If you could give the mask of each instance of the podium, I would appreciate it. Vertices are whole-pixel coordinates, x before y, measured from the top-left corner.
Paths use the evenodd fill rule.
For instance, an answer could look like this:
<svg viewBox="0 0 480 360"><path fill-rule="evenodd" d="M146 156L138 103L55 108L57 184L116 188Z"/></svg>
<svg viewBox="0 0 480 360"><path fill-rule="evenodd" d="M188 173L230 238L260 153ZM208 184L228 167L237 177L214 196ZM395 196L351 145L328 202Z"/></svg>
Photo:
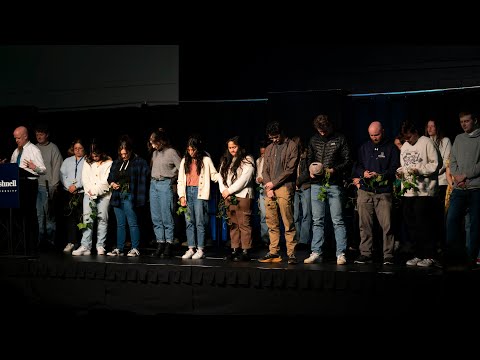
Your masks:
<svg viewBox="0 0 480 360"><path fill-rule="evenodd" d="M26 203L22 204L21 193L25 191L27 196L32 196L31 192L34 186L38 187L38 181L27 179L36 177L35 175L21 168L15 163L0 164L0 253L11 255L21 254L28 255L27 236L27 228L31 213L32 209L26 209Z"/></svg>

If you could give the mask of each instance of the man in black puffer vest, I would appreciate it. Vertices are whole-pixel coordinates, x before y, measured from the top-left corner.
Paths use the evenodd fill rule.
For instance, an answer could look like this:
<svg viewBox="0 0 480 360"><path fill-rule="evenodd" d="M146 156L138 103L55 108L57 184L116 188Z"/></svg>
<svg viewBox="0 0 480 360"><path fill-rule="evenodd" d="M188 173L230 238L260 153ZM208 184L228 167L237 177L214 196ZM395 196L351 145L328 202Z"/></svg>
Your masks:
<svg viewBox="0 0 480 360"><path fill-rule="evenodd" d="M345 136L334 131L333 125L326 115L321 114L314 119L313 124L318 133L311 137L309 145L307 159L309 167L314 162L322 164L319 171L314 173L310 171L313 228L313 234L310 257L303 261L308 264L322 261L322 248L324 241L324 235L326 204L328 201L336 240L336 256L338 265L346 264L345 252L347 244L347 236L342 207L342 199L343 175L350 172L351 164L350 152Z"/></svg>

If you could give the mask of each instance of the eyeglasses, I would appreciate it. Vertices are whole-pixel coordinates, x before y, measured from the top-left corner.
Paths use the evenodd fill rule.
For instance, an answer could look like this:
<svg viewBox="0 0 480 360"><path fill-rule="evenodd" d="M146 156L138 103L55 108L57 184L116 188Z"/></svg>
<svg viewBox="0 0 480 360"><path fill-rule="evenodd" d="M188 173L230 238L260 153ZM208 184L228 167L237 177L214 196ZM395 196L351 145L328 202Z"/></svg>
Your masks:
<svg viewBox="0 0 480 360"><path fill-rule="evenodd" d="M271 140L278 140L280 139L280 135L276 135L272 136L270 135L267 137Z"/></svg>

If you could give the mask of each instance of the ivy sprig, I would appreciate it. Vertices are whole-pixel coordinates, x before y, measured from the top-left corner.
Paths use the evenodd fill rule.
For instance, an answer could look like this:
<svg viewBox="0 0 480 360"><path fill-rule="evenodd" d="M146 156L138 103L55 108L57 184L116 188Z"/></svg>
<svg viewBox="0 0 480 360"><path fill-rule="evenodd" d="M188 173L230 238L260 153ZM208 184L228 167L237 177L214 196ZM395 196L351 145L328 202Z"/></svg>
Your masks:
<svg viewBox="0 0 480 360"><path fill-rule="evenodd" d="M417 185L417 174L415 173L410 173L406 175L402 173L401 178L401 185L403 185L399 188L396 188L394 194L397 197L405 196L404 195L407 191L412 190L415 192L419 191L419 189Z"/></svg>
<svg viewBox="0 0 480 360"><path fill-rule="evenodd" d="M86 228L93 229L93 224L96 220L100 220L102 219L99 215L97 203L94 199L90 198L89 205L91 212L90 210L89 218L85 223L80 221L77 225L80 231ZM110 187L108 190L105 190L103 195L107 194L111 191ZM81 220L83 220L83 216L86 214L82 214Z"/></svg>
<svg viewBox="0 0 480 360"><path fill-rule="evenodd" d="M368 190L368 191L376 193L378 187L384 186L388 184L388 179L385 179L385 174L378 174L375 176L370 178L360 177L360 180L364 183Z"/></svg>
<svg viewBox="0 0 480 360"><path fill-rule="evenodd" d="M331 175L328 168L325 169L325 174L322 180L322 182L320 186L320 190L318 194L317 199L321 201L325 201L327 197L327 189L330 188L330 182L329 184L330 176Z"/></svg>
<svg viewBox="0 0 480 360"><path fill-rule="evenodd" d="M176 214L180 216L180 215L185 214L186 219L189 220L190 220L189 212L188 210L188 206L182 206L180 201L177 202L177 203L179 206L176 212Z"/></svg>
<svg viewBox="0 0 480 360"><path fill-rule="evenodd" d="M66 207L65 206L65 211L67 212L65 216L70 216L74 210L75 209L80 205L80 196L78 192L74 192L76 193L73 193Z"/></svg>
<svg viewBox="0 0 480 360"><path fill-rule="evenodd" d="M128 196L130 193L129 181L126 179L121 179L119 182L120 188L117 190L119 190L121 199L125 200Z"/></svg>
<svg viewBox="0 0 480 360"><path fill-rule="evenodd" d="M98 207L96 202L94 199L90 199L89 203L90 211L89 217L86 222L81 222L77 224L77 227L81 230L88 228L89 229L93 229L93 224L95 220L100 219L98 211ZM83 219L83 214L82 217Z"/></svg>
<svg viewBox="0 0 480 360"><path fill-rule="evenodd" d="M216 217L219 218L223 218L229 226L230 225L232 224L231 220L228 214L228 209L230 205L238 205L238 200L235 195L230 195L229 198L229 204L226 203L224 198L222 197L219 201L217 208L217 213Z"/></svg>

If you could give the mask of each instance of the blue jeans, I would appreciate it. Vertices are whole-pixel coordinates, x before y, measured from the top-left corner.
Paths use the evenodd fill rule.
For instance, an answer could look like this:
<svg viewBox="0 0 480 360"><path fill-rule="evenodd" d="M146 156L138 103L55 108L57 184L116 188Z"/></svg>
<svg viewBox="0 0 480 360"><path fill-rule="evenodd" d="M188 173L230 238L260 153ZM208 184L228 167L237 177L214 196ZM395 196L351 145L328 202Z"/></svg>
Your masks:
<svg viewBox="0 0 480 360"><path fill-rule="evenodd" d="M170 178L158 181L152 181L150 185L150 208L154 231L157 242L167 242L172 243L174 238L174 223L173 212L174 208L173 199L173 192Z"/></svg>
<svg viewBox="0 0 480 360"><path fill-rule="evenodd" d="M49 204L47 192L47 188L44 186L39 186L38 189L36 202L37 216L38 221L39 229L38 243L45 240L53 244L55 239L56 225L53 206L49 209ZM52 187L49 189L50 193L50 197L52 198L54 189Z"/></svg>
<svg viewBox="0 0 480 360"><path fill-rule="evenodd" d="M311 247L311 251L322 255L322 248L325 238L324 234L325 224L325 215L327 203L329 204L330 212L333 225L336 243L336 256L338 256L345 253L347 242L346 228L343 217L342 208L342 193L341 188L337 185L332 185L328 188L326 188L326 197L325 201L318 200L318 195L321 189L321 186L317 184L311 184L311 191L312 216L313 224L313 235Z"/></svg>
<svg viewBox="0 0 480 360"><path fill-rule="evenodd" d="M265 198L264 194L260 194L258 200L258 205L260 212L260 232L262 241L267 244L269 243L269 238L268 227L266 223L266 215L265 202Z"/></svg>
<svg viewBox="0 0 480 360"><path fill-rule="evenodd" d="M93 200L97 205L98 216L97 219L97 240L96 247L104 246L106 239L108 227L108 208L110 200L111 194L109 194ZM88 223L92 221L90 218L91 211L90 204L90 197L85 193L83 200L83 222ZM89 228L84 228L82 236L81 243L86 249L91 249L92 245L92 230Z"/></svg>
<svg viewBox="0 0 480 360"><path fill-rule="evenodd" d="M461 249L460 241L462 237L461 225L463 220L465 219L465 225L471 224L467 233L467 242L466 246L469 257L473 259L477 254L475 251L479 235L480 226L479 222L480 216L480 189L462 190L458 189L454 189L450 197L450 203L447 215L447 246L459 250ZM465 217L467 213L469 216L468 223Z"/></svg>
<svg viewBox="0 0 480 360"><path fill-rule="evenodd" d="M311 194L311 189L309 188L304 190L296 190L294 200L294 217L296 230L296 234L298 243L305 244L310 243L311 237L312 217Z"/></svg>
<svg viewBox="0 0 480 360"><path fill-rule="evenodd" d="M186 186L186 198L188 211L185 215L186 223L186 231L188 247L190 248L197 247L203 250L205 243L205 218L207 215L205 212L206 209L205 204L206 200L198 199L198 187L194 186Z"/></svg>
<svg viewBox="0 0 480 360"><path fill-rule="evenodd" d="M122 251L123 251L125 245L126 235L126 223L128 223L132 245L132 248L139 248L140 237L140 233L138 224L137 219L137 215L134 209L132 201L132 194L122 195L121 198L119 207L114 207L114 212L116 217L117 225L117 248Z"/></svg>

